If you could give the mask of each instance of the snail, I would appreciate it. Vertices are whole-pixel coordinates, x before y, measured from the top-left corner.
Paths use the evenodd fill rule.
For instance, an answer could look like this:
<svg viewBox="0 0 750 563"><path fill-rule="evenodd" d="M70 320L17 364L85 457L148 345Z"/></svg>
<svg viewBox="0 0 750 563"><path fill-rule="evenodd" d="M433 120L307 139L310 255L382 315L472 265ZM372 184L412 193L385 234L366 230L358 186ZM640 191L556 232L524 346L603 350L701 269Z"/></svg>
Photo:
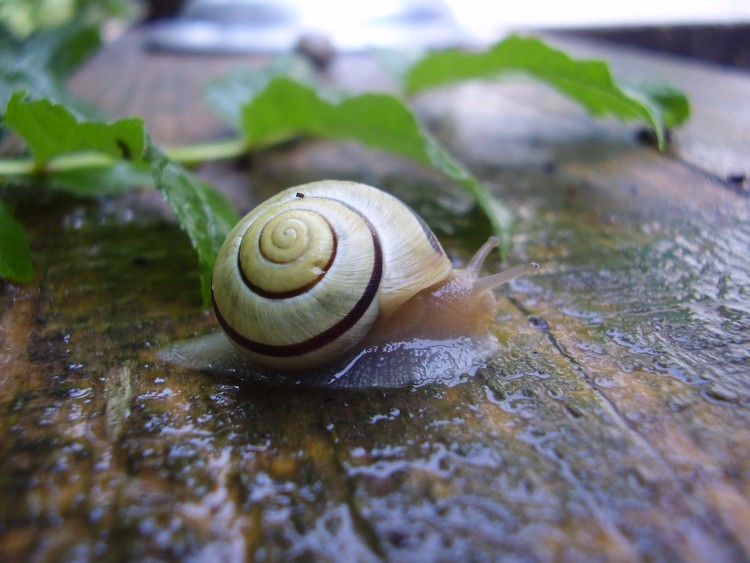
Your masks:
<svg viewBox="0 0 750 563"><path fill-rule="evenodd" d="M465 371L475 369L492 348L488 327L495 314L495 299L492 289L519 276L536 272L538 265L530 264L481 278L478 271L498 240L490 238L463 269L455 269L436 237L416 212L392 195L361 183L327 180L286 189L251 211L230 231L216 259L211 282L214 313L227 338L211 336L196 346L179 348L177 357L202 357L203 367L226 366L256 380L274 380L305 384L364 387L402 385L431 378L430 373L453 369ZM222 342L223 352L214 351ZM234 351L227 350L226 339Z"/></svg>

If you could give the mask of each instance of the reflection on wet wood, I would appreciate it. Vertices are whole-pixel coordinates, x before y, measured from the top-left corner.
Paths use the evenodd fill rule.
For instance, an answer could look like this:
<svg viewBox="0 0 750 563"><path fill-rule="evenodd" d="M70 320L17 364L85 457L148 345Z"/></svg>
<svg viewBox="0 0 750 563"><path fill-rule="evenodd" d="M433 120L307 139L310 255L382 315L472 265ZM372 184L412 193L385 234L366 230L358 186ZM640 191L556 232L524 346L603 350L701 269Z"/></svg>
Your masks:
<svg viewBox="0 0 750 563"><path fill-rule="evenodd" d="M506 87L472 84L424 96L417 103L443 140L520 212L512 262L534 260L545 264L542 274L510 284L493 327L503 350L462 384L376 391L294 390L251 385L163 364L152 352L170 343L214 330L214 320L201 309L195 260L185 235L165 216L157 195L137 194L101 202L70 201L19 202L19 217L30 230L39 274L33 284L0 288L0 410L0 552L6 560L172 559L275 560L496 560L504 556L533 560L579 560L738 561L750 558L750 396L748 384L750 202L741 192L716 179L722 172L681 153L682 131L672 155L662 156L636 142L628 126L592 123L545 88L526 84ZM232 194L242 202L283 187L324 177L355 178L391 189L423 213L455 260L465 260L485 235L463 194L408 163L345 143L306 142L256 156L248 176L254 195ZM696 119L718 110L708 98L697 97ZM750 79L731 75L729 79L750 100ZM744 111L730 134L747 127L750 113ZM747 153L732 165L750 172ZM706 143L722 133L708 128Z"/></svg>

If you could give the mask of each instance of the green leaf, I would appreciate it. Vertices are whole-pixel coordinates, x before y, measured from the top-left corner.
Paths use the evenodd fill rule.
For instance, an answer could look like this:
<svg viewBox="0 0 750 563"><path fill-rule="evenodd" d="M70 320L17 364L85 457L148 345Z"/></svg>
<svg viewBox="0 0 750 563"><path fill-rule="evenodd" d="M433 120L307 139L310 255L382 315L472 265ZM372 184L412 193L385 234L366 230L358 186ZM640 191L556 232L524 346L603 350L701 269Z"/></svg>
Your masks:
<svg viewBox="0 0 750 563"><path fill-rule="evenodd" d="M98 33L94 28L77 23L72 23L58 28L41 30L36 32L23 41L15 41L7 30L0 28L0 112L4 111L14 91L25 90L34 99L46 99L64 105L77 116L86 116L90 118L102 118L97 110L66 92L63 81L99 48L101 42Z"/></svg>
<svg viewBox="0 0 750 563"><path fill-rule="evenodd" d="M50 163L50 172L41 179L48 187L81 196L98 196L156 184L175 212L180 225L187 233L198 255L203 298L206 305L210 297L210 278L214 259L227 233L237 220L236 212L230 202L206 183L171 161L153 146L149 146L146 156L146 135L141 119L125 119L110 123L79 120L64 107L46 100L26 101L22 94L16 93L11 97L6 115L6 123L23 137L39 163ZM91 152L108 156L104 159L92 157ZM68 153L75 153L63 158Z"/></svg>
<svg viewBox="0 0 750 563"><path fill-rule="evenodd" d="M410 92L467 79L494 77L503 73L522 73L548 83L581 105L593 116L611 115L622 120L642 119L654 129L660 149L664 146L665 126L679 125L689 116L689 110L686 97L673 88L669 91L669 95L658 95L653 87L642 89L632 86L623 87L615 81L607 65L600 61L575 61L563 52L548 46L539 39L511 36L483 52L474 53L457 50L448 50L429 54L411 67L405 76L405 88Z"/></svg>
<svg viewBox="0 0 750 563"><path fill-rule="evenodd" d="M33 279L34 271L27 236L22 226L13 216L4 202L0 199L0 276L13 282L25 282Z"/></svg>
<svg viewBox="0 0 750 563"><path fill-rule="evenodd" d="M234 70L225 77L211 81L207 85L205 93L207 101L214 111L231 125L237 127L241 120L243 106L265 88L274 77L286 76L292 78L299 82L311 85L315 84L314 72L307 60L297 55L288 54L276 57L263 67L257 68L244 68Z"/></svg>
<svg viewBox="0 0 750 563"><path fill-rule="evenodd" d="M150 162L155 184L174 211L181 227L188 235L198 255L203 301L204 305L210 304L211 288L211 278L214 260L228 232L238 222L238 216L231 202L208 184L177 164L171 161L153 145L149 145L145 159Z"/></svg>
<svg viewBox="0 0 750 563"><path fill-rule="evenodd" d="M45 69L58 79L63 80L67 78L85 61L101 47L102 41L96 28L79 22L71 23L53 28L49 28L36 31L18 45L17 51L18 63L28 67L32 66Z"/></svg>
<svg viewBox="0 0 750 563"><path fill-rule="evenodd" d="M659 82L647 82L636 85L629 85L626 83L621 83L622 88L634 96L644 96L656 111L660 114L662 123L669 128L677 127L684 123L690 116L690 104L685 94L676 88L668 84Z"/></svg>
<svg viewBox="0 0 750 563"><path fill-rule="evenodd" d="M43 163L60 154L85 151L105 154L126 160L141 161L145 146L145 133L142 120L135 118L123 119L110 123L80 121L71 112L61 105L53 103L45 99L26 102L24 93L16 92L11 98L6 111L5 120L6 125L15 130L26 142L38 162Z"/></svg>
<svg viewBox="0 0 750 563"><path fill-rule="evenodd" d="M83 103L67 94L48 72L31 68L10 68L0 63L0 117L4 113L14 93L20 91L28 92L34 99L47 99L52 102L63 105L76 115L81 116L85 115L92 116L96 113Z"/></svg>
<svg viewBox="0 0 750 563"><path fill-rule="evenodd" d="M331 138L353 139L370 146L408 157L432 167L469 190L488 217L500 241L503 252L507 252L510 242L511 212L487 192L483 185L455 160L422 128L414 115L402 101L392 95L371 93L353 96L333 96L330 92L322 93L310 87L285 77L272 78L266 88L244 107L242 114L243 129L250 146L269 144L302 134Z"/></svg>

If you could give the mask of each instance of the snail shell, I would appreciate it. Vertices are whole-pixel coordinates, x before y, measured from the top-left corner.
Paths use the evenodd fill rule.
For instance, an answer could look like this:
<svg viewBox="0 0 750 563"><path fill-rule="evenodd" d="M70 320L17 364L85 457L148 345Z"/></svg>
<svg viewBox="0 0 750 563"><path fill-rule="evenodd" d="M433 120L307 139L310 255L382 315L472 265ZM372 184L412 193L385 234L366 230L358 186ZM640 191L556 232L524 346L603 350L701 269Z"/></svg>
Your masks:
<svg viewBox="0 0 750 563"><path fill-rule="evenodd" d="M482 263L497 241L489 240L464 270L455 270L433 233L410 208L391 195L364 184L329 180L302 185L282 192L247 214L231 231L219 253L213 272L212 295L217 319L235 349L259 365L282 371L311 370L341 357L347 361L361 357L362 350L375 349L379 353L403 343L461 336L484 330L494 315L493 287L537 268L534 264L484 278L477 277Z"/></svg>
<svg viewBox="0 0 750 563"><path fill-rule="evenodd" d="M262 204L243 218L228 235L215 263L212 285L214 308L221 325L235 346L258 363L281 369L306 369L323 364L339 356L362 340L378 318L385 319L417 293L446 279L451 271L451 264L432 232L412 210L394 197L374 188L353 182L323 181L288 189Z"/></svg>

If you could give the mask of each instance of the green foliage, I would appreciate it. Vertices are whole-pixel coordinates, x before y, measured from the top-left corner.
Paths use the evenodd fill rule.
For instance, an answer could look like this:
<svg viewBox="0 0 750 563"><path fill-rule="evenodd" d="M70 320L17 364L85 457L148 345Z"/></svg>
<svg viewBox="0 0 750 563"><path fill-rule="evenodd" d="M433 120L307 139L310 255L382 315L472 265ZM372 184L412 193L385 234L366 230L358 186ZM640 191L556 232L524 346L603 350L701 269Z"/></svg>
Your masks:
<svg viewBox="0 0 750 563"><path fill-rule="evenodd" d="M86 159L99 165L95 168L62 170L48 176L49 186L80 196L99 196L105 193L123 192L123 185L127 183L127 190L143 183L143 156L145 145L145 132L140 119L121 120L109 124L78 119L64 107L46 100L27 100L24 92L17 92L12 95L4 114L5 125L12 128L25 142L35 157L33 165L27 169L29 174L42 170L51 159L65 153L93 152L110 157L100 161L90 158ZM34 275L29 247L21 226L13 217L1 200L0 219L0 276L15 281L26 281Z"/></svg>
<svg viewBox="0 0 750 563"><path fill-rule="evenodd" d="M302 58L292 55L280 55L261 68L253 69L238 69L231 72L224 78L215 80L209 83L205 93L207 101L214 111L231 125L237 128L241 123L243 107L268 86L269 82L276 77L288 77L302 84L314 85L315 89L322 90L322 85L315 79L312 67Z"/></svg>
<svg viewBox="0 0 750 563"><path fill-rule="evenodd" d="M550 47L538 39L511 36L483 52L469 52L458 50L448 50L429 54L404 71L404 81L407 91L411 92L468 79L496 77L501 74L518 73L533 77L549 84L581 105L593 116L611 115L622 120L642 119L654 129L660 148L664 146L665 126L677 126L689 117L689 107L686 97L675 89L667 86L648 85L643 87L617 84L606 63L599 61L576 61L563 52Z"/></svg>
<svg viewBox="0 0 750 563"><path fill-rule="evenodd" d="M6 24L8 34L20 37L24 37L34 32L54 30L73 21L80 23L85 22L90 25L96 25L114 17L123 18L133 13L136 8L136 3L129 0L0 0L0 21Z"/></svg>
<svg viewBox="0 0 750 563"><path fill-rule="evenodd" d="M307 135L328 138L353 139L369 146L404 156L431 167L463 186L471 192L490 220L505 252L509 249L512 214L498 201L422 127L416 117L402 101L392 95L370 93L353 96L334 96L329 92L323 92L285 77L276 77L242 109L242 128L250 146L264 145L294 136Z"/></svg>
<svg viewBox="0 0 750 563"><path fill-rule="evenodd" d="M489 219L504 251L509 250L512 216L509 210L435 140L401 98L383 93L344 94L317 82L311 69L294 56L280 57L263 69L237 72L210 85L205 96L218 113L236 127L241 137L210 144L161 150L151 142L140 118L109 121L96 110L67 94L63 85L68 74L100 45L95 30L76 23L58 29L35 33L20 41L0 32L0 115L6 128L12 130L24 140L33 157L0 160L0 178L18 185L40 185L80 196L100 197L142 187L157 187L174 210L179 223L197 251L204 303L209 303L212 263L224 238L238 217L228 200L177 162L181 159L192 162L208 158L223 158L302 135L357 140L365 145L405 156L436 170L468 190ZM430 54L415 62L385 54L392 68L399 68L408 92L464 79L490 77L509 72L526 74L551 84L586 108L593 115L613 115L621 119L640 119L651 125L662 145L665 127L679 126L690 114L685 95L666 85L630 86L616 83L604 62L576 61L534 39L511 37L483 53L448 51ZM15 281L29 280L33 275L30 252L22 228L0 200L0 277Z"/></svg>
<svg viewBox="0 0 750 563"><path fill-rule="evenodd" d="M202 293L204 305L210 303L210 283L214 260L220 247L229 231L239 218L231 202L207 183L201 180L178 164L171 161L151 143L145 157L151 164L155 184L174 211L181 226L187 233L198 255Z"/></svg>
<svg viewBox="0 0 750 563"><path fill-rule="evenodd" d="M238 218L234 209L226 198L178 164L172 162L149 142L141 119L126 119L108 123L78 119L62 106L46 100L26 100L23 93L14 93L5 112L5 123L21 136L34 155L38 169L52 168L47 178L53 188L80 196L100 196L104 193L116 193L151 183L147 175L150 171L154 183L174 210L181 227L186 231L198 255L204 304L210 299L210 277L214 258L228 231ZM0 276L16 281L30 278L31 259L25 239L19 238L17 231L23 232L19 224L12 220L6 230L0 231ZM73 151L77 159L65 161L52 160ZM91 167L77 168L75 163L86 160Z"/></svg>
<svg viewBox="0 0 750 563"><path fill-rule="evenodd" d="M72 72L102 45L96 29L76 23L58 28L37 32L21 41L15 39L0 26L0 114L7 106L14 92L25 91L34 99L46 99L64 106L79 117L104 117L93 108L67 93L64 86L64 82Z"/></svg>
<svg viewBox="0 0 750 563"><path fill-rule="evenodd" d="M0 199L0 275L14 282L26 282L33 278L34 273L28 241L24 229L13 216L5 203Z"/></svg>
<svg viewBox="0 0 750 563"><path fill-rule="evenodd" d="M26 100L24 94L16 92L11 98L5 114L5 124L21 135L38 162L43 164L58 155L74 152L97 152L130 161L141 161L145 146L145 132L142 120L137 118L124 119L109 123L85 121L79 120L64 107L46 100Z"/></svg>
<svg viewBox="0 0 750 563"><path fill-rule="evenodd" d="M670 84L645 82L636 86L625 83L620 83L624 91L631 92L633 96L641 96L647 99L653 109L654 114L660 117L662 123L669 128L679 127L690 118L690 104L685 94Z"/></svg>
<svg viewBox="0 0 750 563"><path fill-rule="evenodd" d="M98 32L96 28L76 22L48 30L34 32L22 40L15 39L9 34L4 36L2 54L15 57L16 67L34 68L46 71L52 75L55 79L64 80L90 56L100 48L102 43Z"/></svg>

